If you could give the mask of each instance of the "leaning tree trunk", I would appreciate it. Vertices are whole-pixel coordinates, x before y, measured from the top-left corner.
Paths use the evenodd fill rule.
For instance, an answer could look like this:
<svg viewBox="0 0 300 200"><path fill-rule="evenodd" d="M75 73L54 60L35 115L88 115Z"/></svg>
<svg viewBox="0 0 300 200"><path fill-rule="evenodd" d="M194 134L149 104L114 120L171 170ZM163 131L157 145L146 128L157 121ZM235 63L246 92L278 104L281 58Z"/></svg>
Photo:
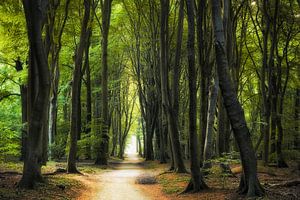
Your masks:
<svg viewBox="0 0 300 200"><path fill-rule="evenodd" d="M70 139L70 148L68 157L67 168L67 173L77 173L78 171L76 167L77 141L80 130L81 117L80 112L81 107L80 106L81 80L82 75L81 75L84 51L87 44L88 34L89 34L87 30L89 20L90 16L90 10L91 0L84 0L84 6L85 10L84 15L82 22L80 40L79 46L76 55L75 66L73 74L72 91L72 97L71 116Z"/></svg>
<svg viewBox="0 0 300 200"><path fill-rule="evenodd" d="M195 37L194 14L194 0L187 0L186 3L187 7L188 25L188 40L187 44L188 56L188 71L189 93L189 129L190 151L191 173L191 179L187 187L184 192L191 192L189 191L197 192L202 190L208 188L208 187L204 181L202 174L200 170L200 166L198 149L198 139L196 131L196 107L197 109L196 102L196 81L195 58L195 46L194 48L195 41Z"/></svg>
<svg viewBox="0 0 300 200"><path fill-rule="evenodd" d="M212 11L214 32L216 57L220 88L222 93L223 98L225 107L230 121L236 141L237 141L240 152L243 169L243 175L241 176L241 180L239 188L239 192L242 194L247 194L248 197L257 196L264 196L264 191L258 180L257 175L257 164L254 150L252 144L249 131L246 122L244 112L237 98L237 96L231 82L229 75L229 71L227 57L225 49L225 41L224 30L222 22L221 13L221 6L219 0L212 0Z"/></svg>
<svg viewBox="0 0 300 200"><path fill-rule="evenodd" d="M47 117L50 82L50 76L45 49L42 38L42 28L43 20L46 14L48 1L46 0L23 0L23 4L24 8L27 26L30 49L28 75L28 128L27 153L24 162L23 175L19 183L19 186L25 188L33 188L36 182L44 181L41 174L41 167L43 159L42 150L43 146L42 142L44 137L46 136L45 132L47 129L47 123L46 121Z"/></svg>

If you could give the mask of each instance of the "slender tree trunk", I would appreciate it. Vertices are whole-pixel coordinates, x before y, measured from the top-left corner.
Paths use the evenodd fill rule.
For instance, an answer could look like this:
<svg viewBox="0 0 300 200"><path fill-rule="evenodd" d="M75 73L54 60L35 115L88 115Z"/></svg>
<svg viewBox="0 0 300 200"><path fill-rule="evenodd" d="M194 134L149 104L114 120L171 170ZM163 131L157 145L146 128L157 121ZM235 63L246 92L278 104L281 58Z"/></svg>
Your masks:
<svg viewBox="0 0 300 200"><path fill-rule="evenodd" d="M300 112L300 89L298 88L297 87L295 94L295 112L294 116L295 124L295 130L294 145L294 149L299 150L300 148L300 140L298 132L299 134L299 128Z"/></svg>
<svg viewBox="0 0 300 200"><path fill-rule="evenodd" d="M207 15L208 15L207 11L206 0L197 0L197 5L198 5L196 18L197 30L197 38L198 56L198 60L200 76L200 118L199 116L200 132L199 144L200 152L200 164L202 165L203 160L203 156L205 141L205 136L207 127L207 118L208 104L209 88L209 84L211 73L211 66L208 64L210 52L209 48L207 46L210 39L207 35Z"/></svg>
<svg viewBox="0 0 300 200"><path fill-rule="evenodd" d="M170 136L172 148L172 156L174 159L174 168L175 172L181 173L186 172L186 171L183 160L182 151L180 144L179 133L179 123L178 119L179 111L179 92L180 66L181 51L182 41L183 30L184 10L184 0L180 0L179 14L178 21L177 40L176 45L175 62L173 72L173 85L172 83L173 89L173 96L172 109L170 114L169 112L169 124Z"/></svg>
<svg viewBox="0 0 300 200"><path fill-rule="evenodd" d="M243 109L238 101L237 96L233 87L229 76L229 72L225 43L225 34L222 21L221 14L221 6L219 0L212 0L212 10L213 22L215 41L215 46L217 66L219 78L219 82L226 110L231 123L235 138L238 144L240 152L243 169L243 175L241 176L241 180L239 188L239 192L243 194L247 194L248 197L259 196L264 195L264 191L259 182L257 175L257 164L254 150L252 144L249 131L246 122Z"/></svg>
<svg viewBox="0 0 300 200"><path fill-rule="evenodd" d="M264 1L263 4L264 18L265 24L263 34L263 64L261 70L261 74L260 87L262 95L262 99L263 115L264 123L261 130L264 134L264 152L263 156L264 164L267 165L269 161L269 139L270 135L269 131L270 125L269 126L270 116L270 99L267 95L266 86L265 87L266 75L266 71L268 67L267 58L268 60L268 42L270 27L270 23L268 17L266 1Z"/></svg>
<svg viewBox="0 0 300 200"><path fill-rule="evenodd" d="M76 167L77 147L77 143L78 137L81 131L81 114L80 97L81 91L82 67L84 51L86 47L88 38L88 33L87 28L89 23L90 13L91 0L84 0L84 15L81 26L81 32L79 46L76 53L75 64L73 75L72 86L72 93L71 112L71 116L70 139L70 148L68 156L67 165L67 173L77 173L78 171Z"/></svg>
<svg viewBox="0 0 300 200"><path fill-rule="evenodd" d="M189 93L189 129L190 151L191 173L191 179L187 187L184 192L188 192L190 191L197 192L202 190L208 188L208 187L204 181L200 168L199 156L198 149L199 151L198 143L198 139L196 131L196 107L197 109L196 102L196 81L195 58L195 36L194 13L194 0L186 0L187 9L188 27L188 40L187 44L188 56L188 71Z"/></svg>
<svg viewBox="0 0 300 200"><path fill-rule="evenodd" d="M92 31L91 28L89 28L88 33L88 39L87 44L85 50L85 60L84 65L85 65L86 83L86 119L85 132L88 142L90 138L91 131L92 115L92 95L91 80L90 69L89 58L90 40L92 35ZM85 148L86 150L86 159L90 159L91 157L91 145L89 141L88 143L87 143Z"/></svg>
<svg viewBox="0 0 300 200"><path fill-rule="evenodd" d="M43 20L46 15L48 2L47 0L23 0L23 4L25 13L30 48L28 76L28 131L27 150L25 160L24 159L23 175L19 183L19 187L26 188L33 188L36 182L44 181L41 174L41 167L43 159L42 154L43 148L42 143L43 139L46 135L47 126L48 104L50 84L50 76L45 49L42 38L42 30Z"/></svg>
<svg viewBox="0 0 300 200"><path fill-rule="evenodd" d="M208 113L207 118L207 123L206 136L204 150L204 156L203 154L204 161L208 161L208 163L210 163L208 160L212 159L213 153L213 132L215 119L215 115L216 107L218 97L219 83L218 76L219 75L215 74L214 82L211 85L209 97ZM208 164L208 168L210 165L211 164Z"/></svg>
<svg viewBox="0 0 300 200"><path fill-rule="evenodd" d="M280 103L279 112L277 118L277 123L278 135L276 147L277 161L277 167L282 168L284 168L288 167L287 163L285 162L284 157L282 153L282 149L283 133L283 129L282 124L281 117L283 114L283 106L281 101Z"/></svg>
<svg viewBox="0 0 300 200"><path fill-rule="evenodd" d="M109 137L109 128L108 130L109 124L108 101L108 64L107 60L108 52L108 39L110 23L111 8L112 0L104 0L104 2L102 2L102 8L101 6L102 14L102 60L101 58L102 66L102 81L101 85L102 89L102 104L101 121L102 119L101 126L101 137L100 146L97 153L97 157L95 163L99 165L107 165L108 163Z"/></svg>
<svg viewBox="0 0 300 200"><path fill-rule="evenodd" d="M49 50L47 50L48 54L51 53L50 75L51 83L50 95L49 122L49 128L48 132L49 136L49 143L50 145L54 142L57 131L57 117L58 107L57 102L60 73L59 64L59 58L60 52L62 45L61 41L63 32L68 18L69 6L71 0L67 0L65 4L64 17L62 21L62 24L59 28L58 33L55 32L56 29L54 28L57 9L59 8L60 2L50 2L55 5L51 5L52 9L50 16L50 21L48 29L47 28L48 42L47 40ZM49 150L49 157L51 157L51 147ZM57 35L57 38L53 38ZM53 41L58 41L56 42Z"/></svg>

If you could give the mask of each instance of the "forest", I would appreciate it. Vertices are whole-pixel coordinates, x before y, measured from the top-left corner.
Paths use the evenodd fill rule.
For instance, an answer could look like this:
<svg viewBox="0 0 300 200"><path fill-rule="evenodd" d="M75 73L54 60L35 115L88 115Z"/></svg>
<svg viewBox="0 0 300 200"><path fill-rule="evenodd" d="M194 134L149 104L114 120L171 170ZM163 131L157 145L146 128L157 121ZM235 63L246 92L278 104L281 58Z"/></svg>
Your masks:
<svg viewBox="0 0 300 200"><path fill-rule="evenodd" d="M91 199L108 200L210 200L266 199L275 200L300 200L300 15L300 0L0 0L0 199L72 199L87 200Z"/></svg>

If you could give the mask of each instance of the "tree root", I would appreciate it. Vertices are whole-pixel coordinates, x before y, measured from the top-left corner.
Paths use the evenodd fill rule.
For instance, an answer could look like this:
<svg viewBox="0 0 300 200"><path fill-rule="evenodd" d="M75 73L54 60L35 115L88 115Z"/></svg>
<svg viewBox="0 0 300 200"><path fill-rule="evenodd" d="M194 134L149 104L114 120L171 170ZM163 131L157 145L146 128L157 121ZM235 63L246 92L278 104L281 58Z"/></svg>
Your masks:
<svg viewBox="0 0 300 200"><path fill-rule="evenodd" d="M184 191L179 194L194 193L196 193L204 190L209 189L209 188L203 180L199 180L200 184L199 185L195 187L194 184L193 180L191 178L187 186Z"/></svg>
<svg viewBox="0 0 300 200"><path fill-rule="evenodd" d="M237 192L241 195L245 195L248 197L261 197L265 195L265 192L263 188L260 184L257 178L257 177L248 178L247 181L244 176L242 174L239 187Z"/></svg>

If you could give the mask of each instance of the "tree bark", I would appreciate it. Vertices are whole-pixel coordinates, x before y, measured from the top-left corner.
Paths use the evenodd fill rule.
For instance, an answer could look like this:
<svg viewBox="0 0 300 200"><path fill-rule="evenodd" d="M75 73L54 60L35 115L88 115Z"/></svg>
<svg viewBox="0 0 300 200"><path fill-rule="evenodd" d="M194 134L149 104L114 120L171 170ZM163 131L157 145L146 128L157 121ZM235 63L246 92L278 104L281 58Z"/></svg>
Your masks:
<svg viewBox="0 0 300 200"><path fill-rule="evenodd" d="M85 64L86 84L86 118L85 133L88 140L90 139L91 130L92 114L92 97L91 78L90 71L89 54L90 44L90 40L92 36L92 31L91 27L89 27L88 34L88 41L85 50ZM90 159L91 157L91 146L90 142L88 142L86 145L86 159Z"/></svg>
<svg viewBox="0 0 300 200"><path fill-rule="evenodd" d="M100 4L102 5L101 9L102 13L102 57L101 61L102 63L102 81L101 85L102 89L102 98L101 127L101 136L100 146L99 146L96 159L95 164L102 165L107 165L108 163L109 138L108 131L109 124L108 101L108 64L107 60L108 52L108 39L110 23L111 8L112 0L103 0L105 1Z"/></svg>
<svg viewBox="0 0 300 200"><path fill-rule="evenodd" d="M229 71L225 43L225 34L222 21L221 14L221 6L219 0L212 0L212 15L214 31L216 57L220 88L222 93L223 98L225 107L230 121L236 141L237 141L240 152L243 169L243 175L241 176L241 180L239 188L239 192L242 194L246 194L248 197L259 196L264 196L264 191L258 180L257 175L257 164L255 154L247 125L246 124L245 116L242 108L238 100L230 79L229 75Z"/></svg>
<svg viewBox="0 0 300 200"><path fill-rule="evenodd" d="M300 90L298 87L295 92L295 111L294 115L295 125L295 130L294 145L294 149L299 150L300 148L300 140L298 132L299 130L300 111Z"/></svg>
<svg viewBox="0 0 300 200"><path fill-rule="evenodd" d="M48 0L23 0L23 4L25 13L30 49L28 75L28 129L27 152L24 162L23 175L19 183L19 187L26 188L33 188L36 182L44 181L41 174L41 167L43 159L42 156L43 147L42 142L46 136L47 128L47 117L50 83L50 76L45 49L42 38L42 30L43 20L47 12Z"/></svg>
<svg viewBox="0 0 300 200"><path fill-rule="evenodd" d="M205 161L209 163L209 160L212 159L213 153L213 132L215 119L215 115L216 107L218 97L219 83L218 76L219 75L215 74L214 81L211 85L209 97L208 111L207 120L206 138L205 140L204 153L203 157Z"/></svg>
<svg viewBox="0 0 300 200"><path fill-rule="evenodd" d="M67 173L79 173L76 166L77 148L77 144L78 136L81 131L81 114L80 97L81 91L82 67L84 51L86 47L88 38L88 33L87 28L89 23L90 13L91 0L84 0L84 15L81 26L81 32L79 46L76 53L75 64L73 75L72 86L71 112L71 116L70 139L70 148L68 156L67 165Z"/></svg>
<svg viewBox="0 0 300 200"><path fill-rule="evenodd" d="M204 189L209 188L204 181L200 168L199 155L198 139L196 131L196 81L195 58L195 36L194 13L194 0L186 0L187 9L188 27L188 40L187 44L188 56L188 72L189 94L189 129L190 151L191 173L191 179L189 183L184 192L188 192L192 191L194 192L198 192Z"/></svg>

